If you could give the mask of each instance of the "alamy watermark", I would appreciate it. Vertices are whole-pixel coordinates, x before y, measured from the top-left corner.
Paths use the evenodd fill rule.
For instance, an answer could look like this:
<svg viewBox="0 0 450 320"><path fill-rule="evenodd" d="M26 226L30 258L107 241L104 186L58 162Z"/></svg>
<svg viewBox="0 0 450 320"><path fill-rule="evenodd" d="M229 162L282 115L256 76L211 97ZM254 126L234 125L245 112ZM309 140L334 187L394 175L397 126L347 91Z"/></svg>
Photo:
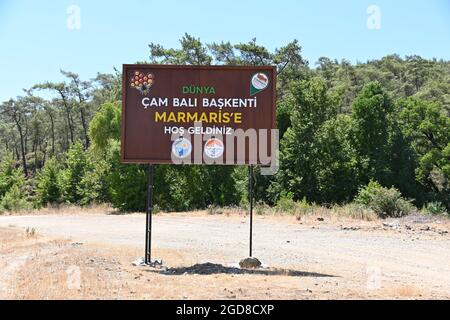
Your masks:
<svg viewBox="0 0 450 320"><path fill-rule="evenodd" d="M81 289L81 269L77 266L71 266L66 269L67 280L66 278L66 283L69 290L77 290Z"/></svg>
<svg viewBox="0 0 450 320"><path fill-rule="evenodd" d="M371 265L372 266L367 266L366 271L367 281L366 286L368 291L373 291L377 290L381 288L382 280L382 274L381 269L379 266L375 266Z"/></svg>
<svg viewBox="0 0 450 320"><path fill-rule="evenodd" d="M371 5L367 8L366 13L368 14L367 23L367 28L370 30L377 30L381 29L381 10L379 6L375 5Z"/></svg>
<svg viewBox="0 0 450 320"><path fill-rule="evenodd" d="M77 5L71 5L67 7L66 12L68 16L67 15L66 24L67 28L72 31L75 30L80 30L81 28L81 8Z"/></svg>
<svg viewBox="0 0 450 320"><path fill-rule="evenodd" d="M201 122L195 122L194 127L182 131L177 127L169 127L167 129L171 135L172 147L171 159L173 164L214 164L237 165L257 165L261 166L261 175L272 175L276 174L279 168L279 129L274 129L270 130L266 129L244 129L219 128L203 127Z"/></svg>

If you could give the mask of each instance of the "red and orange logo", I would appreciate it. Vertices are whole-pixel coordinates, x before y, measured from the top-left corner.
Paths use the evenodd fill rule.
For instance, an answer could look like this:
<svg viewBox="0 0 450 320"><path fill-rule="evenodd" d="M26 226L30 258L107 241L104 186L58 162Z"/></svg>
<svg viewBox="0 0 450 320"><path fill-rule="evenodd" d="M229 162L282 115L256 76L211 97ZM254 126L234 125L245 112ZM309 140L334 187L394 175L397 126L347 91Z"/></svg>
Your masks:
<svg viewBox="0 0 450 320"><path fill-rule="evenodd" d="M138 90L142 95L146 95L155 82L155 78L153 74L151 73L145 74L139 71L135 71L133 75L130 80L130 84L131 88L134 88Z"/></svg>

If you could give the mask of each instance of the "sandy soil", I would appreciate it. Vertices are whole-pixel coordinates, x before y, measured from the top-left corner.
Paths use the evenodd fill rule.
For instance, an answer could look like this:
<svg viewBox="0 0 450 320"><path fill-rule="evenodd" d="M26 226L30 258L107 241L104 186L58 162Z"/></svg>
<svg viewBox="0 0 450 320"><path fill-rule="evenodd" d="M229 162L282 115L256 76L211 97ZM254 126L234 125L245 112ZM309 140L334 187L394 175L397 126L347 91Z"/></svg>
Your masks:
<svg viewBox="0 0 450 320"><path fill-rule="evenodd" d="M86 211L78 214L0 216L0 299L258 299L378 299L382 298L411 299L450 298L450 223L446 220L414 216L397 220L379 221L362 221L339 218L326 218L310 217L298 221L293 217L256 216L254 224L254 256L262 260L264 268L256 271L237 269L237 262L248 255L248 217L237 215L208 216L203 213L160 215L154 217L153 241L154 257L164 261L164 269L133 266L132 262L143 255L145 216L137 214L128 215L101 214L96 211L92 214Z"/></svg>

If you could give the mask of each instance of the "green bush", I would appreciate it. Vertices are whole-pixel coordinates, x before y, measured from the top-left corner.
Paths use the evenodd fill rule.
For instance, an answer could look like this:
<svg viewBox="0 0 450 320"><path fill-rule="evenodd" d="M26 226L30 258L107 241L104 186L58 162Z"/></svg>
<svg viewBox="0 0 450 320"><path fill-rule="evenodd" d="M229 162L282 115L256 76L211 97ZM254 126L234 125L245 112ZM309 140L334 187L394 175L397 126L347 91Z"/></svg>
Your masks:
<svg viewBox="0 0 450 320"><path fill-rule="evenodd" d="M111 166L108 160L89 151L85 151L80 143L75 143L68 151L65 163L66 167L62 168L57 159L53 158L49 159L38 174L36 180L37 184L36 189L36 202L38 206L63 202L85 205L109 201L108 179L109 171Z"/></svg>
<svg viewBox="0 0 450 320"><path fill-rule="evenodd" d="M0 212L5 211L18 211L30 208L29 204L23 194L23 189L18 184L14 184L5 194L2 198L0 202Z"/></svg>
<svg viewBox="0 0 450 320"><path fill-rule="evenodd" d="M61 192L59 184L59 177L61 169L57 159L55 158L51 158L46 162L44 166L38 174L36 179L37 181L36 189L37 197L37 204L40 206L48 204L53 204L61 202Z"/></svg>
<svg viewBox="0 0 450 320"><path fill-rule="evenodd" d="M16 169L14 160L9 156L1 161L0 168L0 213L6 211L18 211L24 209L28 209L30 205L27 200L28 196L25 177L21 169Z"/></svg>
<svg viewBox="0 0 450 320"><path fill-rule="evenodd" d="M423 210L424 210L425 213L435 215L447 215L448 213L446 207L440 202L431 202L427 203Z"/></svg>
<svg viewBox="0 0 450 320"><path fill-rule="evenodd" d="M9 191L15 182L15 164L13 158L9 156L6 157L0 161L0 199Z"/></svg>
<svg viewBox="0 0 450 320"><path fill-rule="evenodd" d="M82 205L88 205L94 203L98 203L109 202L109 183L108 177L110 173L111 165L108 159L105 159L95 155L89 150L88 152L87 167L78 187L78 192L81 196L80 203Z"/></svg>
<svg viewBox="0 0 450 320"><path fill-rule="evenodd" d="M404 199L399 191L393 187L389 188L382 187L377 181L371 181L368 185L360 189L355 201L355 202L373 210L378 216L383 218L390 217L400 217L409 214L412 210L414 208L412 204L409 200Z"/></svg>
<svg viewBox="0 0 450 320"><path fill-rule="evenodd" d="M293 199L293 193L289 192L285 193L282 193L279 199L276 204L276 208L278 212L291 214L295 214L296 204L294 200Z"/></svg>
<svg viewBox="0 0 450 320"><path fill-rule="evenodd" d="M128 212L144 212L146 204L146 194L147 176L145 167L141 165L123 164L120 161L120 155L118 147L116 143L112 152L112 166L110 174L108 178L110 199L113 206L121 211Z"/></svg>
<svg viewBox="0 0 450 320"><path fill-rule="evenodd" d="M114 207L122 211L129 212L141 212L145 211L146 199L146 184L147 178L145 169L138 165L127 165L121 164L119 169L113 172L111 176L110 189L111 201Z"/></svg>
<svg viewBox="0 0 450 320"><path fill-rule="evenodd" d="M88 162L86 153L83 148L82 144L78 141L71 146L67 153L65 164L65 168L61 172L59 182L61 188L62 194L62 200L69 203L76 204L80 204L83 197L83 193L81 191L81 182L84 175L86 171Z"/></svg>
<svg viewBox="0 0 450 320"><path fill-rule="evenodd" d="M94 116L90 123L89 128L89 136L92 140L94 149L101 151L106 151L109 147L111 143L120 139L121 115L121 102L114 102L112 103L106 103L100 106L99 110Z"/></svg>
<svg viewBox="0 0 450 320"><path fill-rule="evenodd" d="M290 214L295 215L299 217L310 213L313 211L314 205L309 204L305 198L300 201L293 201L293 193L283 193L280 198L276 205L276 209L278 212Z"/></svg>
<svg viewBox="0 0 450 320"><path fill-rule="evenodd" d="M303 216L309 214L314 211L315 203L311 204L307 202L306 198L304 198L301 200L302 201L296 202L296 207L295 212L297 216L298 217Z"/></svg>

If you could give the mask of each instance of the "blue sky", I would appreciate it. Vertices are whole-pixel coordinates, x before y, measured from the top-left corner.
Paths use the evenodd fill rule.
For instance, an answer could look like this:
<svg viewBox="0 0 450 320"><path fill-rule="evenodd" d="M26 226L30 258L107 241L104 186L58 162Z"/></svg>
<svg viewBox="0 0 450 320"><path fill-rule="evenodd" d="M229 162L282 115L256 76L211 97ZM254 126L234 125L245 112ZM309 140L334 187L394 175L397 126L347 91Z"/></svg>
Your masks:
<svg viewBox="0 0 450 320"><path fill-rule="evenodd" d="M377 58L393 53L402 55L418 54L424 57L450 60L450 0L345 0L341 1L329 0L281 0L273 1L235 0L221 1L129 0L125 1L87 0L56 1L52 0L0 0L0 102L23 93L21 88L28 88L37 82L61 80L59 69L77 72L85 79L94 77L97 72L111 72L114 66L120 68L121 64L146 60L148 56L148 43L155 42L168 47L177 47L179 39L186 31L206 42L246 42L255 36L259 43L273 49L284 45L293 39L298 39L303 48L303 56L309 60L311 65L321 56L339 59L345 58L353 62ZM381 29L368 29L367 24L368 17L367 8L371 5L377 5L381 11ZM67 26L68 8L71 4L80 7L80 30L70 30Z"/></svg>

